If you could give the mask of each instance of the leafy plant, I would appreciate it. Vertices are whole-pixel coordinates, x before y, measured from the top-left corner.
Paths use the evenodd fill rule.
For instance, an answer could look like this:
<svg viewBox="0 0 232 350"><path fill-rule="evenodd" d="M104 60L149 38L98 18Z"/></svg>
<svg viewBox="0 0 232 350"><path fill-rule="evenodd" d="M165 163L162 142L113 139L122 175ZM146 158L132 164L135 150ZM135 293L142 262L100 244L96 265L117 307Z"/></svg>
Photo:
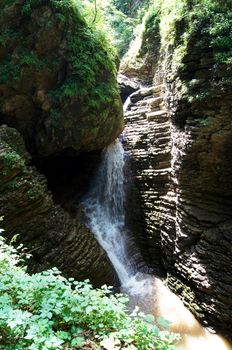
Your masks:
<svg viewBox="0 0 232 350"><path fill-rule="evenodd" d="M14 40L18 38L19 37L19 33L15 31L12 29L7 29L1 33L0 38L0 45L4 46L5 47L6 47L9 40Z"/></svg>
<svg viewBox="0 0 232 350"><path fill-rule="evenodd" d="M31 66L38 69L42 69L46 67L47 63L46 61L39 58L34 52L30 51L23 51L20 58L20 64L22 65L26 65Z"/></svg>
<svg viewBox="0 0 232 350"><path fill-rule="evenodd" d="M105 341L119 343L118 349L130 349L147 350L151 349L162 350L170 350L175 348L173 344L178 337L166 331L161 331L155 326L153 317L144 315L137 309L129 316L126 311L127 298L121 294L113 294L111 288L104 286L100 289L93 289L88 281L78 282L71 278L67 279L61 276L60 272L55 268L44 272L31 275L27 274L22 255L19 251L6 244L3 238L0 239L0 348L7 350L24 350L28 349L35 350L81 349L86 343L91 344L93 349L102 348Z"/></svg>
<svg viewBox="0 0 232 350"><path fill-rule="evenodd" d="M20 168L24 166L25 165L25 161L21 158L19 154L14 151L9 151L4 154L4 158L3 159L6 166L12 169L15 168Z"/></svg>
<svg viewBox="0 0 232 350"><path fill-rule="evenodd" d="M11 55L6 55L3 60L2 65L1 63L0 78L0 84L4 84L5 83L9 80L13 79L14 80L18 80L20 76L21 71L20 69L20 65L18 64L12 64L12 59Z"/></svg>

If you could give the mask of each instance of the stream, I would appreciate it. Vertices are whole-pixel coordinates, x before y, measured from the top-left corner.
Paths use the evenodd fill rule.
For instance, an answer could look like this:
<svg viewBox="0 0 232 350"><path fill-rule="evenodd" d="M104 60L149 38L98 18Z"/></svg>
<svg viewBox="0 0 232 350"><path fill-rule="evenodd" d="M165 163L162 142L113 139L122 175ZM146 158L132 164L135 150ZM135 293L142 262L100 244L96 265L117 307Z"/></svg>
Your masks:
<svg viewBox="0 0 232 350"><path fill-rule="evenodd" d="M114 143L109 146L104 152L103 157L94 182L89 193L84 201L85 211L89 226L100 244L108 254L109 258L117 273L121 286L121 290L130 296L132 306L138 305L144 312L154 314L155 318L161 316L172 322L171 330L182 335L182 339L178 347L183 350L221 350L232 349L229 343L221 337L215 334L210 333L202 327L178 297L168 290L161 280L153 276L139 272L133 257L135 252L132 253L129 248L130 239L125 224L125 179L124 174L125 158L125 152L121 142L118 138Z"/></svg>

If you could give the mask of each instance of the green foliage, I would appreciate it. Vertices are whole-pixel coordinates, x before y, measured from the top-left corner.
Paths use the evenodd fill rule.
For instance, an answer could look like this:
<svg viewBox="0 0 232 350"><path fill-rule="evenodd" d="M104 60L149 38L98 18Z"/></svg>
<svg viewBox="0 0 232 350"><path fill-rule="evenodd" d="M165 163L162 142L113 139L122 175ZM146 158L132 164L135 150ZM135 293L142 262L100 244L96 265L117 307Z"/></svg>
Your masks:
<svg viewBox="0 0 232 350"><path fill-rule="evenodd" d="M232 13L230 1L210 0L156 0L149 8L144 18L144 24L141 37L139 55L136 49L133 57L133 52L129 60L132 61L136 53L137 57L144 57L148 51L153 58L153 64L156 57L164 59L163 63L159 65L166 69L165 75L168 71L170 81L179 76L180 82L176 81L176 85L179 84L177 94L185 97L190 103L194 100L203 101L209 94L210 89L218 78L224 76L221 80L222 83L231 84L232 68ZM199 55L199 72L194 73L190 66L191 60L196 60L190 57L193 52L195 56ZM208 81L198 86L194 84L201 78ZM212 68L208 73L204 72L207 67L207 59ZM204 63L204 52L206 52L206 59Z"/></svg>
<svg viewBox="0 0 232 350"><path fill-rule="evenodd" d="M82 143L81 138L87 136L92 148L97 143L107 143L111 133L122 125L122 111L118 86L116 79L116 52L108 41L110 32L107 26L103 25L103 6L99 12L93 24L93 14L91 8L86 5L84 1L78 2L74 0L25 0L19 4L15 1L16 9L21 15L20 26L17 21L8 22L8 16L11 10L6 5L3 9L4 15L0 20L1 28L7 28L0 36L0 41L5 47L0 46L1 52L6 52L0 66L0 84L7 84L17 91L21 90L21 86L27 86L26 93L31 96L37 93L35 88L41 81L46 99L44 103L35 98L35 103L42 103L48 114L43 114L42 118L50 118L49 131L54 138L60 138L65 128L69 128L74 115L80 125L83 121L84 127L76 127L71 137L76 147L81 147ZM107 124L107 117L112 120L107 131L99 127L105 120ZM39 38L34 31L35 27L42 34ZM53 39L55 35L62 36L62 44L57 38ZM46 41L46 31L48 36L48 43L44 45L42 41ZM98 140L92 137L99 134ZM46 11L46 7L50 7L51 11ZM54 45L58 50L50 49ZM41 13L42 17L35 19ZM17 38L14 37L17 31ZM48 47L47 52L44 47ZM11 24L12 28L7 27ZM116 115L114 119L114 110Z"/></svg>
<svg viewBox="0 0 232 350"><path fill-rule="evenodd" d="M55 268L45 272L29 275L23 266L24 260L17 250L5 244L4 240L0 237L0 348L7 350L38 350L81 349L87 341L92 343L92 349L102 349L101 342L108 341L120 343L118 349L147 350L151 349L162 350L170 350L175 348L173 344L178 337L166 331L161 331L155 326L153 317L144 315L137 309L129 316L126 312L127 298L121 294L112 294L111 289L105 286L96 290L87 282L78 282L71 278L67 279L61 276L59 271Z"/></svg>
<svg viewBox="0 0 232 350"><path fill-rule="evenodd" d="M149 4L149 0L138 1L132 0L125 0L127 1L119 0L112 0L113 5L120 11L126 15L132 17L136 16L139 13L137 12L143 8L143 7L148 5Z"/></svg>
<svg viewBox="0 0 232 350"><path fill-rule="evenodd" d="M101 37L101 42L103 39L104 46L109 48L113 55L114 58L117 53L121 58L128 49L131 41L134 37L134 31L137 25L139 24L144 13L144 9L148 3L148 1L139 2L131 1L126 2L111 0L98 0L96 8L94 1L90 0L78 1L79 8L82 14L91 28Z"/></svg>
<svg viewBox="0 0 232 350"><path fill-rule="evenodd" d="M21 158L19 154L14 151L9 151L4 154L3 160L5 164L5 166L11 169L18 168L20 168L24 166L25 165L25 161Z"/></svg>
<svg viewBox="0 0 232 350"><path fill-rule="evenodd" d="M135 38L136 34L136 29L141 22L148 9L149 1L144 1L140 2L132 0L130 1L112 0L109 4L105 11L106 13L106 18L109 24L114 30L114 36L113 43L117 48L120 58L126 53L129 48L131 41Z"/></svg>
<svg viewBox="0 0 232 350"><path fill-rule="evenodd" d="M9 80L18 80L20 76L21 70L21 68L19 64L17 63L12 64L12 57L10 54L5 56L3 61L1 65L0 76L0 84L4 84L5 83Z"/></svg>
<svg viewBox="0 0 232 350"><path fill-rule="evenodd" d="M9 54L5 55L4 59L1 65L0 78L0 83L4 84L5 83L9 80L15 80L17 81L20 77L22 66L30 66L34 68L35 69L42 69L46 68L47 64L48 64L46 60L44 59L39 58L33 51L17 49L11 54ZM13 35L14 39L17 35L12 32L13 31L8 31L8 34L11 33L11 38ZM3 39L6 46L6 41L2 37L2 41ZM0 36L0 40L1 42L1 38Z"/></svg>
<svg viewBox="0 0 232 350"><path fill-rule="evenodd" d="M79 16L79 12L77 11L77 7L74 0L48 0L47 3L51 5L54 9L69 10L75 11L75 14ZM31 12L33 8L35 8L45 4L44 1L45 0L25 0L23 3L22 10L22 14L26 15L30 15Z"/></svg>
<svg viewBox="0 0 232 350"><path fill-rule="evenodd" d="M1 0L1 5L4 6L11 6L14 2L16 0Z"/></svg>
<svg viewBox="0 0 232 350"><path fill-rule="evenodd" d="M51 112L54 121L59 119L58 104L62 102L65 106L66 99L81 99L85 98L85 105L80 106L81 109L86 109L86 105L95 112L103 103L114 103L115 96L118 92L115 79L112 74L116 75L115 54L114 50L109 42L106 34L108 30L103 25L103 12L99 10L95 23L92 23L93 15L93 5L89 2L77 2L77 6L72 0L65 0L61 1L55 0L49 0L60 12L56 13L56 17L63 22L64 18L64 8L70 8L71 12L76 18L77 24L73 29L72 33L67 37L67 44L69 63L72 68L72 75L67 79L57 88L50 90L49 94L53 101L53 108ZM38 0L28 0L30 7L34 6L38 6ZM89 29L85 26L79 11L88 23Z"/></svg>
<svg viewBox="0 0 232 350"><path fill-rule="evenodd" d="M108 12L111 2L106 0L97 0L96 5L94 1L90 0L86 0L82 1L78 0L77 2L79 11L85 20L88 25L92 30L95 36L95 39L99 41L104 49L108 54L111 60L114 62L117 60L117 51L114 44L114 36L115 34L110 22L108 19Z"/></svg>
<svg viewBox="0 0 232 350"><path fill-rule="evenodd" d="M149 52L153 55L159 53L161 37L160 39L160 28L159 30L160 22L160 10L159 6L156 5L158 4L153 4L155 5L150 6L145 16L144 17L144 23L142 35L141 39L142 43L140 50L139 55L142 56Z"/></svg>
<svg viewBox="0 0 232 350"><path fill-rule="evenodd" d="M203 47L207 44L207 48L213 48L216 52L216 57L219 62L230 63L231 61L232 34L232 11L227 1L223 2L219 0L175 0L169 1L165 0L161 0L160 6L161 8L161 23L160 27L162 40L162 45L164 49L171 45L175 48L176 54L175 52L176 59L180 62L186 52L188 43L194 40L194 45L199 48Z"/></svg>
<svg viewBox="0 0 232 350"><path fill-rule="evenodd" d="M20 56L20 64L22 65L26 65L31 66L37 69L42 69L46 67L47 65L47 64L46 60L41 59L37 57L37 56L34 52L30 51L23 51L21 55Z"/></svg>
<svg viewBox="0 0 232 350"><path fill-rule="evenodd" d="M134 29L138 23L137 19L128 16L122 12L117 9L116 7L111 4L107 6L106 12L106 16L109 24L113 29L114 30L113 35L113 42L117 49L120 58L121 57L126 53L126 52L129 47L129 45L134 36Z"/></svg>
<svg viewBox="0 0 232 350"><path fill-rule="evenodd" d="M3 189L9 191L13 191L19 188L19 185L17 181L15 180L14 180L7 182L3 187Z"/></svg>
<svg viewBox="0 0 232 350"><path fill-rule="evenodd" d="M9 41L11 41L17 39L19 37L19 33L15 31L12 29L7 29L1 33L0 38L0 47L1 45L5 47L6 47Z"/></svg>
<svg viewBox="0 0 232 350"><path fill-rule="evenodd" d="M83 32L80 32L75 35L71 36L68 44L70 51L70 60L73 70L73 75L58 88L50 91L50 96L56 101L62 102L69 98L76 97L83 98L84 96L89 107L98 108L103 104L112 103L114 96L118 93L115 81L106 77L105 82L100 79L101 75L101 71L108 72L108 76L112 76L112 71L116 73L116 69L112 61L98 43L94 35L91 31L87 31Z"/></svg>

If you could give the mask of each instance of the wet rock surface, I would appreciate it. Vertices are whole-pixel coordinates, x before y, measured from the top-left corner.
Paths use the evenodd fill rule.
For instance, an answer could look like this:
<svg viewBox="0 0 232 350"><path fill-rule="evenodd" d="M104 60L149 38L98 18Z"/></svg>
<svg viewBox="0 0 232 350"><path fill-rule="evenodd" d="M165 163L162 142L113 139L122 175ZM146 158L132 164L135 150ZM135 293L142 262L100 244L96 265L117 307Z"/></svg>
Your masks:
<svg viewBox="0 0 232 350"><path fill-rule="evenodd" d="M160 255L160 229L158 220L160 209L160 196L166 193L170 175L170 142L171 134L170 125L167 112L164 109L164 103L162 95L164 86L160 85L155 87L143 88L134 93L130 97L130 102L125 114L126 126L124 133L124 139L125 145L129 152L132 171L134 175L133 179L135 186L139 192L139 201L143 214L143 218L140 218L145 229L146 250L148 250L148 255L153 256Z"/></svg>
<svg viewBox="0 0 232 350"><path fill-rule="evenodd" d="M140 88L140 82L136 79L130 79L124 75L122 74L118 74L118 78L117 79L120 89L122 101L125 102L127 98L127 97Z"/></svg>
<svg viewBox="0 0 232 350"><path fill-rule="evenodd" d="M38 172L34 166L30 166L30 157L25 148L24 142L18 131L12 128L6 127L0 127L0 137L1 141L0 150L0 205L1 211L0 215L4 215L4 219L1 225L6 231L6 235L9 240L13 235L18 235L17 243L23 243L27 249L32 255L29 265L30 271L40 271L55 266L62 271L65 275L74 277L79 280L89 278L94 285L99 286L105 283L114 284L115 276L110 263L106 255L84 223L83 209L76 202L76 206L72 202L73 210L72 214L60 206L55 204L52 197L51 192L48 191L46 178Z"/></svg>
<svg viewBox="0 0 232 350"><path fill-rule="evenodd" d="M231 247L232 243L232 156L231 149L232 131L231 118L232 98L230 85L222 81L207 84L207 78L199 82L198 89L207 86L208 94L204 99L195 98L189 102L179 94L177 82L166 77L163 84L140 90L131 95L130 102L126 114L125 142L130 153L135 180L144 218L146 250L154 264L161 262L170 275L167 280L170 288L182 296L186 304L201 321L223 333L229 337L232 331L232 316L231 302L232 280L230 274L232 263ZM208 70L212 63L209 54ZM202 60L206 61L206 54L202 53ZM199 70L197 64L194 79Z"/></svg>

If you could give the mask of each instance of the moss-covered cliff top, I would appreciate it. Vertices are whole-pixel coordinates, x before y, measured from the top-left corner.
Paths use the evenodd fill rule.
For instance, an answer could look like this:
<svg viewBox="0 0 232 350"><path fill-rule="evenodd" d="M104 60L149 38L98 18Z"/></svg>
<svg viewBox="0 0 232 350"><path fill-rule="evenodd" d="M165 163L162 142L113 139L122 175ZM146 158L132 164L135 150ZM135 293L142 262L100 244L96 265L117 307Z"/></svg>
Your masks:
<svg viewBox="0 0 232 350"><path fill-rule="evenodd" d="M74 1L70 0L27 0L23 2L19 0L5 0L1 2L0 25L0 122L16 128L22 133L28 147L33 154L40 157L52 155L64 152L74 153L83 150L99 149L107 145L119 134L123 127L122 108L115 76L116 72L115 64L111 60L110 55L98 37L97 33L92 31L82 18Z"/></svg>
<svg viewBox="0 0 232 350"><path fill-rule="evenodd" d="M188 58L191 51L200 57L200 53L212 52L212 66L215 62L214 71L214 75L228 77L227 82L230 83L232 74L231 65L232 67L232 20L231 1L209 0L160 0L151 4L144 18L141 28L140 35L132 45L128 53L122 62L121 69L126 75L148 75L157 72L158 65L161 78L165 76L172 80L184 70L187 60L192 59L194 62L195 56ZM150 69L147 74L147 67Z"/></svg>

